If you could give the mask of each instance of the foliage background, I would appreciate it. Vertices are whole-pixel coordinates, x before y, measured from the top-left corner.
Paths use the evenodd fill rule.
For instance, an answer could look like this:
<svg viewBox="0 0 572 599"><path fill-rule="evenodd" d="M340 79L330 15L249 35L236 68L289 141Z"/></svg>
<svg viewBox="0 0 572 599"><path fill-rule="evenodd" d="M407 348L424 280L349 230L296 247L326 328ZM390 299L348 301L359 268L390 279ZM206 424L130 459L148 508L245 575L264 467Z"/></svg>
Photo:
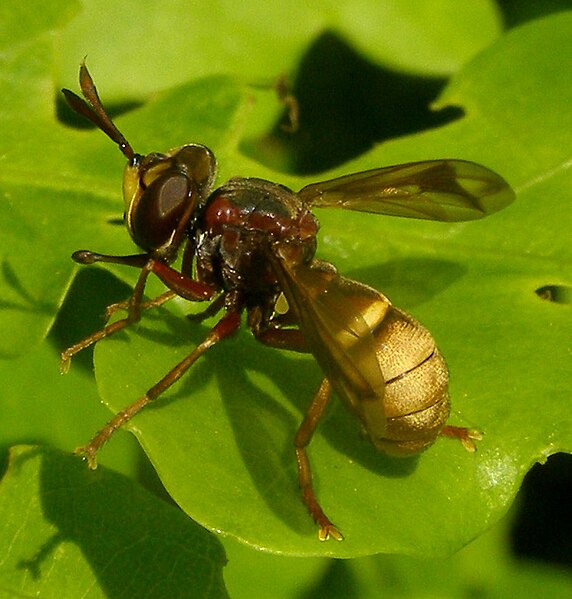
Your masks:
<svg viewBox="0 0 572 599"><path fill-rule="evenodd" d="M530 465L572 447L569 401L571 320L566 295L570 288L570 143L570 12L539 20L538 3L442 2L323 2L309 9L298 3L206 4L191 2L60 2L0 8L2 162L0 219L2 264L0 441L5 448L23 443L41 445L40 449L15 448L1 485L0 594L55 596L224 596L222 573L230 596L252 596L252 588L280 596L380 596L460 595L475 590L487 596L506 596L506 589L570 594L569 573L536 564L515 563L508 551L508 510ZM59 87L76 89L77 63L85 54L105 102L135 147L148 152L192 140L208 144L219 159L219 181L238 174L261 176L299 188L308 181L385 164L445 156L476 160L502 173L517 190L518 202L484 223L439 226L359 215L321 213L320 255L333 261L343 273L378 287L429 325L451 366L456 423L481 426L487 435L474 458L443 440L415 463L400 464L370 453L342 408L334 406L311 448L320 497L347 537L343 544L319 544L298 497L290 441L319 375L313 361L258 348L246 332L211 353L161 405L138 418L132 428L146 451L144 455L129 433L121 431L100 456L101 469L92 474L68 454L110 416L100 397L115 411L148 386L205 334L182 317L190 308L180 302L151 316L132 333L99 345L95 353L96 387L89 352L77 359L68 377L57 375L57 351L100 326L104 306L125 296L134 273L74 268L68 254L84 245L110 253L132 252L125 232L118 224L121 156L100 133L81 129L61 104ZM300 132L288 137L276 124L282 112L270 87L282 71L289 74L302 107ZM550 284L555 301L542 301L533 291ZM568 3L546 2L543 14L568 8ZM173 500L190 516L219 535L208 534L174 506ZM555 558L561 564L570 559L564 544ZM450 559L442 559L476 537L480 538Z"/></svg>

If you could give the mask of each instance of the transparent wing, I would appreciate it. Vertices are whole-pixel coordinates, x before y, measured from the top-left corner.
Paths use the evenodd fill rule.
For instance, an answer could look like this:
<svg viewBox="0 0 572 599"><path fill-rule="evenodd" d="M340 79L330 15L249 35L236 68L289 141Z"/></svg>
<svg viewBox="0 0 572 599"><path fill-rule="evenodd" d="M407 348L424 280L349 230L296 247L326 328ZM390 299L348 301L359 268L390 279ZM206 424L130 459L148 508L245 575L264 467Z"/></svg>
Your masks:
<svg viewBox="0 0 572 599"><path fill-rule="evenodd" d="M383 374L376 356L376 346L372 331L383 319L390 306L389 301L382 294L367 286L338 275L333 266L316 261L313 265L303 265L291 266L288 261L274 254L271 260L285 296L298 318L300 328L312 353L328 379L341 398L355 406L360 399L383 398L385 383Z"/></svg>
<svg viewBox="0 0 572 599"><path fill-rule="evenodd" d="M403 164L361 172L306 186L297 194L309 205L317 207L335 207L359 211L406 217L444 221L461 221L477 219L500 210L512 202L515 197L513 190L501 176L481 165L471 162L459 160L435 160Z"/></svg>

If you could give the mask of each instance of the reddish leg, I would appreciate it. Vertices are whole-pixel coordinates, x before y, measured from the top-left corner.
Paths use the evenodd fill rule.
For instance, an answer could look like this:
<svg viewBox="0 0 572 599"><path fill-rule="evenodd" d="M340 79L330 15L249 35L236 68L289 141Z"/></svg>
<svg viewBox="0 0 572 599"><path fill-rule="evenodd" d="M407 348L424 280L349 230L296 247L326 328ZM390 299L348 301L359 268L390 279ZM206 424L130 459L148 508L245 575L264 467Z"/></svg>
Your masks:
<svg viewBox="0 0 572 599"><path fill-rule="evenodd" d="M152 387L141 397L116 414L87 444L74 450L76 454L85 455L90 469L95 469L97 465L96 454L105 442L112 436L114 432L127 422L147 405L162 394L181 378L200 356L211 347L223 339L233 334L240 327L240 314L236 312L228 312L211 330L205 339L183 360L170 371L156 384Z"/></svg>
<svg viewBox="0 0 572 599"><path fill-rule="evenodd" d="M61 352L60 372L65 373L69 371L72 357L79 352L106 337L140 320L141 316L141 310L161 305L176 295L180 296L191 301L204 301L209 299L214 295L215 291L212 287L181 274L169 266L145 255L126 257L101 255L86 251L82 251L74 253L74 260L84 264L90 264L96 262L113 262L141 268L141 272L130 299L126 302L111 305L108 309L109 314L124 306L128 309L126 318L117 321L90 335ZM154 273L169 287L169 291L148 302L142 301L144 291L147 279L150 273Z"/></svg>
<svg viewBox="0 0 572 599"><path fill-rule="evenodd" d="M331 537L337 540L343 540L343 536L326 515L320 505L313 489L311 467L306 450L329 402L331 395L331 386L328 380L324 379L306 412L294 440L295 451L298 470L298 478L302 496L310 514L319 527L318 536L321 541L327 540ZM308 349L302 332L297 329L289 329L271 328L256 332L256 338L264 344L275 348L307 353Z"/></svg>
<svg viewBox="0 0 572 599"><path fill-rule="evenodd" d="M294 442L298 471L299 484L302 492L303 499L307 506L310 514L319 527L318 537L323 542L331 537L339 541L343 540L343 536L324 513L316 497L313 487L311 469L306 449L311 440L317 426L331 397L331 386L328 380L324 379L312 401L297 432Z"/></svg>
<svg viewBox="0 0 572 599"><path fill-rule="evenodd" d="M175 292L179 296L190 301L205 301L211 299L216 292L216 289L209 285L195 280L165 264L154 259L150 259L150 269L170 290Z"/></svg>
<svg viewBox="0 0 572 599"><path fill-rule="evenodd" d="M252 330L256 339L265 345L278 349L294 351L301 353L309 353L303 333L298 329L290 329L270 328L259 331Z"/></svg>
<svg viewBox="0 0 572 599"><path fill-rule="evenodd" d="M479 441L483 438L483 434L479 431L475 429L469 429L467 428L447 425L441 430L440 434L447 437L458 439L466 450L470 452L474 452L477 450L475 441Z"/></svg>

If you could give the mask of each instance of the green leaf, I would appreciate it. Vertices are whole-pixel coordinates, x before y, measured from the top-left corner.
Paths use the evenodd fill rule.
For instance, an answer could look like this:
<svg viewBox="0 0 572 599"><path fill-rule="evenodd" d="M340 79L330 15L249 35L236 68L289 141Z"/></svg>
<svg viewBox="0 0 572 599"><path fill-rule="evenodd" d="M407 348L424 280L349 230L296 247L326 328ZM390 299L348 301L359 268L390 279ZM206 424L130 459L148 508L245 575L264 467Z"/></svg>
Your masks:
<svg viewBox="0 0 572 599"><path fill-rule="evenodd" d="M499 171L517 188L518 201L503 212L481 222L444 225L322 210L319 256L335 263L343 273L377 287L431 328L451 368L452 423L482 428L486 435L476 455L469 455L457 444L443 439L416 461L396 461L378 454L359 437L356 424L336 401L309 447L317 491L324 508L345 534L345 542L320 544L299 495L291 440L321 376L312 358L261 348L246 331L208 352L183 381L130 423L174 500L197 522L258 548L287 554L353 556L390 552L427 556L450 554L505 514L529 465L553 452L572 448L569 400L570 306L540 299L534 290L548 286L570 288L570 149L570 14L532 23L507 35L460 70L438 103L462 106L466 116L441 128L387 142L320 178L393 163L441 157L472 159ZM264 177L299 188L310 180L275 172L242 153L245 132L259 119L257 93L243 81L273 78L280 72L293 69L314 39L330 27L355 41L362 28L356 20L341 19L333 3L316 8L288 7L281 3L212 11L200 5L183 14L180 3L127 5L86 3L83 14L56 35L52 31L72 16L77 4L61 1L49 6L49 20L35 19L27 37L18 26L7 30L0 62L2 101L0 245L1 258L0 353L5 356L25 353L46 335L78 269L69 261L69 253L84 246L108 253L134 252L126 231L117 224L123 209L120 193L122 156L100 132L68 128L56 119L57 80L76 90L77 64L86 53L104 101L137 100L141 107L115 119L138 152L161 150L190 141L208 144L219 160L219 183L235 175ZM179 301L147 315L139 326L99 344L95 355L100 394L115 412L144 392L200 341L213 321L199 326L183 318L192 306ZM56 353L50 348L27 361L7 362L1 375L7 389L1 405L22 430L17 436L35 436L70 449L102 424L107 416L68 414L74 396L79 410L97 400L92 386L81 392L81 379L60 379L49 402L50 375L35 372L40 361L55 371ZM376 37L370 33L359 47L369 58L415 71L438 72L459 68L454 59L462 36L432 54L428 66L404 55L408 40L422 54L427 47L413 34L390 48L391 60L373 52L391 25ZM491 39L498 23L494 19L466 45L461 56L471 56ZM45 3L11 5L11 23L20 23L35 5L40 16ZM75 337L102 326L92 314ZM137 273L111 268L123 280L131 281ZM366 12L372 23L379 17L373 1ZM15 433L5 424L1 441L6 444ZM115 437L100 457L104 462L117 444ZM49 342L64 348L60 330ZM49 420L50 406L57 406L58 416ZM277 27L290 19L297 27ZM28 428L26 414L37 417Z"/></svg>
<svg viewBox="0 0 572 599"><path fill-rule="evenodd" d="M155 497L124 477L102 469L96 473L88 472L76 458L53 451L21 446L12 451L9 469L0 486L0 518L2 522L0 573L0 593L13 597L39 595L43 597L187 597L190 587L197 597L227 597L222 580L222 569L226 560L221 546L212 536L183 515L174 507Z"/></svg>
<svg viewBox="0 0 572 599"><path fill-rule="evenodd" d="M249 598L257 595L296 599L311 597L315 599L333 599L353 597L377 599L380 595L393 597L397 599L446 598L456 599L477 594L488 599L522 596L532 599L550 597L569 597L572 589L572 577L568 569L516 558L511 553L511 528L513 517L504 519L469 545L447 559L418 559L407 556L382 554L346 560L331 560L320 558L295 558L257 552L243 545L225 540L224 545L229 562L225 569L225 580L229 594L235 599Z"/></svg>
<svg viewBox="0 0 572 599"><path fill-rule="evenodd" d="M139 0L135 6L110 0L83 2L83 11L60 39L61 76L67 87L75 84L74 74L79 59L87 54L94 70L104 74L110 89L109 99L141 97L141 93L170 87L197 77L218 73L237 73L253 82L265 81L270 84L283 72L292 72L307 49L308 43L326 32L333 32L348 40L374 61L411 72L439 75L452 73L500 34L501 24L498 10L491 0L460 4L454 0L388 0L381 2L362 0L342 3L326 0L310 4L297 0L286 3L280 0L244 3L222 0L206 3L195 0L170 0L159 3L148 0Z"/></svg>

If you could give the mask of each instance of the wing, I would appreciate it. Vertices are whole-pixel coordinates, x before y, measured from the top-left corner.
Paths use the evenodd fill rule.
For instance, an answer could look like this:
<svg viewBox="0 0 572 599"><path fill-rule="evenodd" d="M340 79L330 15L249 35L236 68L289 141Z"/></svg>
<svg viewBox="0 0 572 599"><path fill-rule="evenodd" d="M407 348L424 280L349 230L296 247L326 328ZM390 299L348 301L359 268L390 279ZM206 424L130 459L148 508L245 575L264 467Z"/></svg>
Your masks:
<svg viewBox="0 0 572 599"><path fill-rule="evenodd" d="M316 261L311 265L292 265L281 255L279 247L270 258L283 292L291 308L297 316L299 325L311 351L326 376L340 397L355 411L359 412L359 402L364 399L383 399L385 382L376 354L376 346L372 331L383 319L390 306L389 300L372 288L352 280L339 276L331 264Z"/></svg>
<svg viewBox="0 0 572 599"><path fill-rule="evenodd" d="M399 165L365 171L306 186L297 194L309 205L317 207L335 207L359 211L406 217L444 221L461 221L477 219L500 210L512 202L515 197L513 190L503 178L487 168L472 162L457 160L434 160Z"/></svg>

